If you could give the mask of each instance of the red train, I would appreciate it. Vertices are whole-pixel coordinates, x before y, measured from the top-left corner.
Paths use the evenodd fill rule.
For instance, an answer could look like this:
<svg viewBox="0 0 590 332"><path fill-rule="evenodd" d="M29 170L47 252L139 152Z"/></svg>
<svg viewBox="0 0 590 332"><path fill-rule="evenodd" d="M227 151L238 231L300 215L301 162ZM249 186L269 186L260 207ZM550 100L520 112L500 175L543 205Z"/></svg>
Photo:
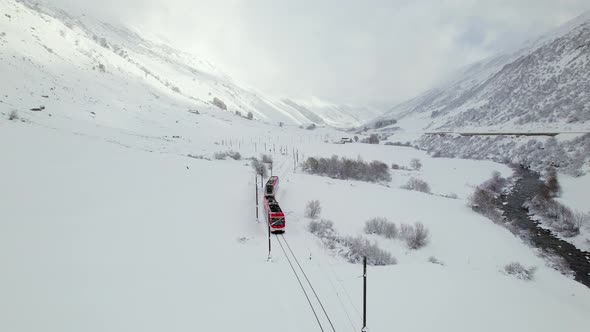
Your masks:
<svg viewBox="0 0 590 332"><path fill-rule="evenodd" d="M280 207L278 202L275 197L275 195L278 189L279 179L277 176L271 176L267 182L265 187L264 200L264 205L266 217L271 229L271 233L283 233L285 230L285 216Z"/></svg>

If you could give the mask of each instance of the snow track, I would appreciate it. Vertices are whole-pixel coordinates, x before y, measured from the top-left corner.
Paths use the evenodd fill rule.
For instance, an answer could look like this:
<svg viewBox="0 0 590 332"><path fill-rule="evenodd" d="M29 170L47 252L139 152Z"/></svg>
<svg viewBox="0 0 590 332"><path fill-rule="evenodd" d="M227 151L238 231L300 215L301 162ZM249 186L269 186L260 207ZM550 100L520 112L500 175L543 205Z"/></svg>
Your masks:
<svg viewBox="0 0 590 332"><path fill-rule="evenodd" d="M325 318L330 326L332 331L336 332L328 313L327 313L323 304L304 270L283 234L276 235L277 241L287 260L308 302L316 320L321 331L325 331L321 321L325 317ZM316 302L316 306L319 305L324 315L321 320L312 302ZM313 293L315 300L311 299L310 300L309 291ZM306 285L301 279L301 274L306 281ZM292 260L296 263L298 269L293 265ZM287 250L284 250L286 246ZM324 326L326 323L324 320Z"/></svg>

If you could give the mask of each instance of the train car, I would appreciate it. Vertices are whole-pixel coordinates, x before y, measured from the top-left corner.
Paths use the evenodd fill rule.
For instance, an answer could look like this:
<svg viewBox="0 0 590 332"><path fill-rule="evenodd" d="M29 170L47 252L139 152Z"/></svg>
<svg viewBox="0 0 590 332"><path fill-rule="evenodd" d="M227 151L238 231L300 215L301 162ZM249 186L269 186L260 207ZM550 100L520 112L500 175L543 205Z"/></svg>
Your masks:
<svg viewBox="0 0 590 332"><path fill-rule="evenodd" d="M264 204L267 220L269 224L272 233L284 233L286 224L285 221L285 216L274 196L270 195L264 195Z"/></svg>
<svg viewBox="0 0 590 332"><path fill-rule="evenodd" d="M278 190L279 180L278 176L271 176L267 182L265 188L265 196L274 196Z"/></svg>

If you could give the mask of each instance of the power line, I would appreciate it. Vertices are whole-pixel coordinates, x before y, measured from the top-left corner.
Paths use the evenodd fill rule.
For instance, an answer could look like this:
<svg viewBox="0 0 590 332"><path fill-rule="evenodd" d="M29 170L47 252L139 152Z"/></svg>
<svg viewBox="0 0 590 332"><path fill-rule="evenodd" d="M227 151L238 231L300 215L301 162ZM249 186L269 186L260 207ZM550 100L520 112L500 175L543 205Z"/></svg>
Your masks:
<svg viewBox="0 0 590 332"><path fill-rule="evenodd" d="M326 317L331 327L334 332L336 331L324 307L315 290L308 278L306 274L295 255L294 254L289 244L286 240L282 234L281 235L281 236L295 260L295 261L299 267L303 274L307 282L312 290Z"/></svg>
<svg viewBox="0 0 590 332"><path fill-rule="evenodd" d="M278 240L278 235L277 237L277 241L286 257L289 264L296 278L299 283L302 290L314 315L319 326L321 331L324 332L324 330L317 314L301 281L296 271L281 242L281 241Z"/></svg>

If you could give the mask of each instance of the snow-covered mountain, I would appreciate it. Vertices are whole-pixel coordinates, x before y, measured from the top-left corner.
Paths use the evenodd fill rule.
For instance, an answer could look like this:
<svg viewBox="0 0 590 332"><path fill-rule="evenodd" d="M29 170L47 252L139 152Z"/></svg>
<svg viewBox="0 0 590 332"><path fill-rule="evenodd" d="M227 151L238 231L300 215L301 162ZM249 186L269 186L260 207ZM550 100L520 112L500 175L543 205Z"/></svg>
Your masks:
<svg viewBox="0 0 590 332"><path fill-rule="evenodd" d="M166 96L199 106L213 107L213 99L219 99L219 105L231 112L238 112L244 116L251 112L254 118L271 123L300 124L316 123L344 127L357 125L375 113L364 112L365 117L355 118L357 109L332 105L326 107L313 105L300 107L296 104L275 100L238 83L208 61L158 42L151 42L128 28L105 23L86 15L74 16L61 9L27 0L1 0L0 5L3 13L0 40L2 61L0 65L2 72L14 72L16 67L23 72L19 78L0 81L4 95L1 101L15 109L20 109L19 103L26 95L31 108L42 106L55 108L67 102L88 113L106 109L117 111L124 108L117 104L123 94L134 95L130 90L141 90L143 96L132 103L134 109L152 109L157 107L155 101ZM83 86L84 96L80 100L78 93ZM130 103L123 107L128 110ZM88 104L96 106L89 109Z"/></svg>
<svg viewBox="0 0 590 332"><path fill-rule="evenodd" d="M296 110L307 117L308 119L317 124L324 124L335 127L344 128L350 128L358 126L378 115L380 111L374 108L365 106L363 107L329 103L316 98L307 101L287 99L282 99L281 102L287 106Z"/></svg>
<svg viewBox="0 0 590 332"><path fill-rule="evenodd" d="M537 129L550 130L572 131L590 128L590 46L590 11L554 31L534 41L525 44L523 48L515 52L501 54L473 65L458 74L446 83L395 107L378 119L401 119L411 130L448 131L473 130L495 131L511 129L516 130L533 130Z"/></svg>

